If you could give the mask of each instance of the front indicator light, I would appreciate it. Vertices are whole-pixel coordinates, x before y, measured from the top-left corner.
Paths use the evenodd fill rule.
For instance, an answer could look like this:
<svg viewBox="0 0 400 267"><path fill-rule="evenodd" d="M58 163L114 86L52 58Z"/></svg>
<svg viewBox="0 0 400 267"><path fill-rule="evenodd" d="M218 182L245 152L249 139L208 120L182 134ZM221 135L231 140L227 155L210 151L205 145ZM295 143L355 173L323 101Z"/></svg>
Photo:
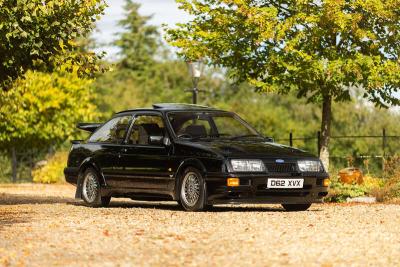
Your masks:
<svg viewBox="0 0 400 267"><path fill-rule="evenodd" d="M227 186L234 187L236 187L240 185L240 179L238 178L228 178L227 181Z"/></svg>
<svg viewBox="0 0 400 267"><path fill-rule="evenodd" d="M323 181L323 185L324 187L328 187L331 183L330 179L324 179Z"/></svg>

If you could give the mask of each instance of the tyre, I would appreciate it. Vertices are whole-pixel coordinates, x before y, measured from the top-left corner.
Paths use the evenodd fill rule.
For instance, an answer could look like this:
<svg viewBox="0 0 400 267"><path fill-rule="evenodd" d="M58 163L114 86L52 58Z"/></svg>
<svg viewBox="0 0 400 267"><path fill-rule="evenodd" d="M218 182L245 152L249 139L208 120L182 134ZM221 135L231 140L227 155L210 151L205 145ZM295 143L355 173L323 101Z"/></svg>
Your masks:
<svg viewBox="0 0 400 267"><path fill-rule="evenodd" d="M179 202L182 207L187 211L201 211L205 209L207 205L206 204L206 188L204 178L198 170L194 168L187 168L183 174L180 183L180 198Z"/></svg>
<svg viewBox="0 0 400 267"><path fill-rule="evenodd" d="M104 207L108 207L110 203L111 199L111 197L101 197L101 206Z"/></svg>
<svg viewBox="0 0 400 267"><path fill-rule="evenodd" d="M214 208L215 207L211 204L207 204L206 206L205 204L204 210L207 211L212 211Z"/></svg>
<svg viewBox="0 0 400 267"><path fill-rule="evenodd" d="M312 205L310 204L282 204L283 208L287 211L305 211Z"/></svg>
<svg viewBox="0 0 400 267"><path fill-rule="evenodd" d="M91 207L105 207L109 205L111 198L112 197L101 197L101 188L98 176L96 172L92 169L88 168L85 172L83 177L82 190L82 198L87 205Z"/></svg>

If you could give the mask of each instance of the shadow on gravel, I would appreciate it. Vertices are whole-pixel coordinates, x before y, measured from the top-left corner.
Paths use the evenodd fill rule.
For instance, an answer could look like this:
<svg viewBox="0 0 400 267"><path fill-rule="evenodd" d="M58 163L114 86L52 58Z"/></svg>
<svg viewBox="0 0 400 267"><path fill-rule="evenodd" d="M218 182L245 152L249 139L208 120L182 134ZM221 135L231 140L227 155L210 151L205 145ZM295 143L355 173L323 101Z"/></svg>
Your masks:
<svg viewBox="0 0 400 267"><path fill-rule="evenodd" d="M180 211L184 212L182 208L177 204L173 202L148 202L128 201L130 200L124 201L112 200L109 207L103 209L125 208L130 209L138 208L159 210ZM284 209L278 206L273 207L269 206L259 206L251 207L243 205L243 206L238 205L232 206L214 206L206 211L219 213L220 212L286 212ZM318 212L323 210L318 207L311 207L309 211L312 212ZM80 206L85 206L84 202L76 202L67 204L71 205Z"/></svg>
<svg viewBox="0 0 400 267"><path fill-rule="evenodd" d="M68 203L75 202L75 200L71 198L57 197L48 196L40 197L42 196L37 196L10 194L4 193L0 195L0 205L11 205L32 204L49 204L64 203Z"/></svg>
<svg viewBox="0 0 400 267"><path fill-rule="evenodd" d="M152 209L165 210L178 211L183 209L179 206L179 205L172 202L148 202L128 201L112 200L109 206L110 207L103 208L103 209L124 208L137 208ZM73 202L67 203L68 205L81 206L86 206L84 202L82 201L78 201L80 202Z"/></svg>
<svg viewBox="0 0 400 267"><path fill-rule="evenodd" d="M34 204L55 204L64 203L68 205L81 206L85 207L86 206L83 201L70 198L63 197L45 196L41 197L41 196L9 194L4 193L0 195L0 205L11 205ZM154 209L159 210L180 211L184 210L175 202L167 201L169 202L153 202L122 200L112 200L108 209L119 208L131 208ZM221 206L214 206L206 211L213 212L285 212L283 208L275 206L274 207L268 206L259 206L233 205L235 206L227 205ZM322 211L322 209L314 206L310 208L310 212Z"/></svg>
<svg viewBox="0 0 400 267"><path fill-rule="evenodd" d="M4 211L0 211L0 231L5 227L11 226L15 224L28 222L30 218L31 214L32 213L26 212L22 212L20 211L16 212Z"/></svg>

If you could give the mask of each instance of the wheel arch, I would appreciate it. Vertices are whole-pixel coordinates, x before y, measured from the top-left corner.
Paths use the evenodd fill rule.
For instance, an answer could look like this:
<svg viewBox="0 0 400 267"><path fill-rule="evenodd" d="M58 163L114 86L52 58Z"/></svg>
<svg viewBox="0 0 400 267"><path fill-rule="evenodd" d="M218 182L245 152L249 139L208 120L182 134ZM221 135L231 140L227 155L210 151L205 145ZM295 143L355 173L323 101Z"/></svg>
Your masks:
<svg viewBox="0 0 400 267"><path fill-rule="evenodd" d="M88 168L92 168L95 171L99 178L99 180L101 187L105 187L107 185L106 182L105 178L100 168L91 158L86 158L81 164L79 168L77 183L75 198L81 199L82 197L82 192L83 176L85 172Z"/></svg>
<svg viewBox="0 0 400 267"><path fill-rule="evenodd" d="M182 175L185 170L190 167L194 168L200 171L200 172L204 179L207 175L207 170L204 164L198 159L194 158L189 158L191 159L186 159L181 162L176 172L175 179L175 183L173 193L174 191L173 198L175 200L179 200L180 196L179 192L181 179L182 179Z"/></svg>

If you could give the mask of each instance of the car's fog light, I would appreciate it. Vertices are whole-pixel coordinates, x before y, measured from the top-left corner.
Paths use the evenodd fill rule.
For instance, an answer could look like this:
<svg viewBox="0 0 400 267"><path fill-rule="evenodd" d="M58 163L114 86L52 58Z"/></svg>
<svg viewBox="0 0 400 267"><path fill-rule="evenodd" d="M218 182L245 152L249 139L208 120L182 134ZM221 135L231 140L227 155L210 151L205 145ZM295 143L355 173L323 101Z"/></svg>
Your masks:
<svg viewBox="0 0 400 267"><path fill-rule="evenodd" d="M227 186L235 187L240 185L240 179L238 178L228 178L227 181Z"/></svg>
<svg viewBox="0 0 400 267"><path fill-rule="evenodd" d="M326 178L328 179L324 179L323 181L323 185L324 187L328 187L329 186L331 182L330 179Z"/></svg>

